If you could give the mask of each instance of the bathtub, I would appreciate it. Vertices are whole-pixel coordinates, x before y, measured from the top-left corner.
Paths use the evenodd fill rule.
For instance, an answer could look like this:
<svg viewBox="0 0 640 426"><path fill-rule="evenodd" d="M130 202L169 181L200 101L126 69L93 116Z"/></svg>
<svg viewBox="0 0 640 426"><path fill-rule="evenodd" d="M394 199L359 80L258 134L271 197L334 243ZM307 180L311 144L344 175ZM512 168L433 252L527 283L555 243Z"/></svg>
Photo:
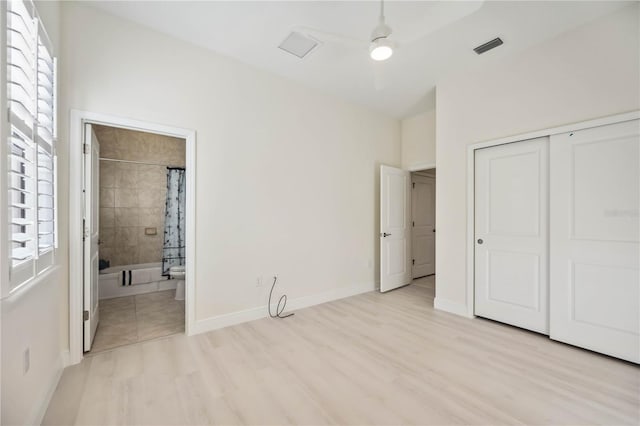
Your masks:
<svg viewBox="0 0 640 426"><path fill-rule="evenodd" d="M162 267L161 263L147 263L145 264L140 264L117 266L106 268L99 272L99 299L108 299L118 297L128 296L165 290L176 289L177 280L169 280L166 276L162 276ZM138 270L141 269L149 271L149 282L125 286L120 285L121 279L122 271Z"/></svg>

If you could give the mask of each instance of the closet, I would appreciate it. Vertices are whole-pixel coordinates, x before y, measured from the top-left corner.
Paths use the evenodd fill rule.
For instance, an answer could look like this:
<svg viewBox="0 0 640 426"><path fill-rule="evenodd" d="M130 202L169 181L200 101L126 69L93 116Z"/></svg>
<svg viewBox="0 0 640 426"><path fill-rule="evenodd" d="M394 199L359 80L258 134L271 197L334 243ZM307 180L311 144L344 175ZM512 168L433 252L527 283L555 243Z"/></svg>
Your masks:
<svg viewBox="0 0 640 426"><path fill-rule="evenodd" d="M638 363L640 354L640 120L635 119L474 150L474 289L475 314L548 335L553 339Z"/></svg>

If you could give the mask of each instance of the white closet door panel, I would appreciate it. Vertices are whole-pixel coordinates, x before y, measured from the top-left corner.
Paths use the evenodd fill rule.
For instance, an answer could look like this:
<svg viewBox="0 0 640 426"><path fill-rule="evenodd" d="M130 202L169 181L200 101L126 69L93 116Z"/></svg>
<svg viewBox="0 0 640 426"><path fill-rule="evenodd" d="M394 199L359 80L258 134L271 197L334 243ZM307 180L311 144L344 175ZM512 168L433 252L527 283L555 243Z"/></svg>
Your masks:
<svg viewBox="0 0 640 426"><path fill-rule="evenodd" d="M551 303L551 338L635 362L640 362L640 168L640 120L621 123L556 135L551 140Z"/></svg>
<svg viewBox="0 0 640 426"><path fill-rule="evenodd" d="M475 314L535 331L548 334L548 137L476 150L475 155Z"/></svg>

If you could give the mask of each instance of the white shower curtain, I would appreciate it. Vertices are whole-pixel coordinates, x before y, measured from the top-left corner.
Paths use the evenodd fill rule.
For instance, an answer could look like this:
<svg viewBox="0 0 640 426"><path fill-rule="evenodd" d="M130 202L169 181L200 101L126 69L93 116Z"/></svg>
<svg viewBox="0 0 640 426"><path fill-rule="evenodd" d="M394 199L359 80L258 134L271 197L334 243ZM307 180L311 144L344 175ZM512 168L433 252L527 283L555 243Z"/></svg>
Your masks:
<svg viewBox="0 0 640 426"><path fill-rule="evenodd" d="M167 167L167 188L164 239L162 266L162 274L167 276L171 267L185 264L185 211L186 207L185 202L186 187L185 172L185 168L171 168Z"/></svg>

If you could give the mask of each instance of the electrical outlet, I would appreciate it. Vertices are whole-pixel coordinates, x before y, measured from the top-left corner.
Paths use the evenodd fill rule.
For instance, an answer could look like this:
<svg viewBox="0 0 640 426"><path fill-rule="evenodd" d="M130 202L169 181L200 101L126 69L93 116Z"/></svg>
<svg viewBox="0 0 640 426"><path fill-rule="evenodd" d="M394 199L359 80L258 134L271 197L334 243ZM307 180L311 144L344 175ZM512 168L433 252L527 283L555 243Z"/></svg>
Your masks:
<svg viewBox="0 0 640 426"><path fill-rule="evenodd" d="M263 283L263 279L262 276L258 276L256 280L256 287L261 287Z"/></svg>
<svg viewBox="0 0 640 426"><path fill-rule="evenodd" d="M26 348L24 352L23 367L23 374L25 374L29 371L30 367L30 348Z"/></svg>

